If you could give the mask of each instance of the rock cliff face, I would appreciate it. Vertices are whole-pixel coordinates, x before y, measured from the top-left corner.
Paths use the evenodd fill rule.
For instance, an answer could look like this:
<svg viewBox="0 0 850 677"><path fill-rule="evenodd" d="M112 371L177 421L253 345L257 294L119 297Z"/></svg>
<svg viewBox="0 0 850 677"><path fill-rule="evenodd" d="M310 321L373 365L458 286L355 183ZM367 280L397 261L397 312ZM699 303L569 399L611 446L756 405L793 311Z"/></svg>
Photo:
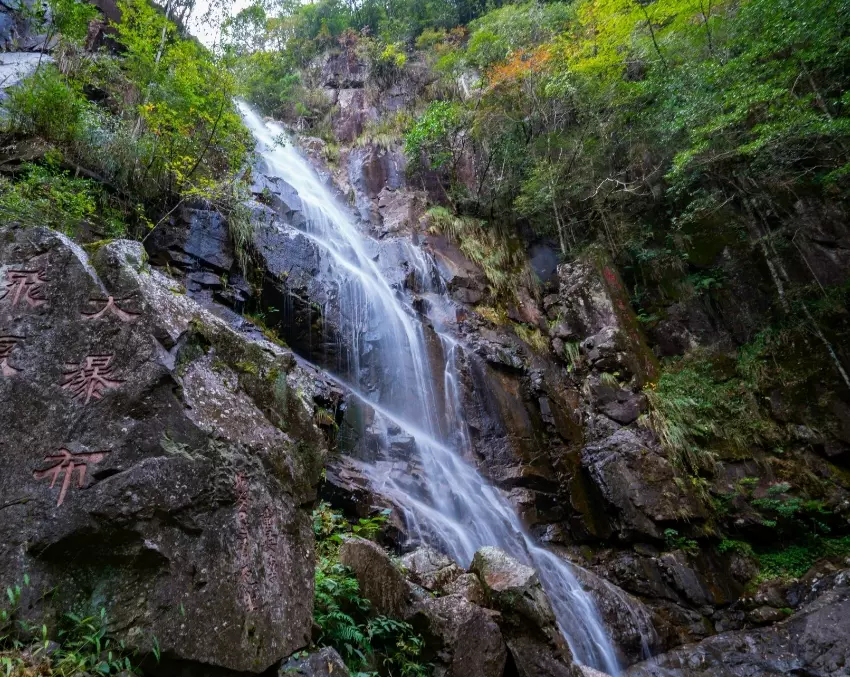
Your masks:
<svg viewBox="0 0 850 677"><path fill-rule="evenodd" d="M186 296L177 282L150 268L139 243L115 240L91 255L53 231L5 226L0 233L0 401L2 512L0 523L0 579L11 584L30 578L24 591L26 615L40 623L54 611L105 607L113 629L131 646L147 652L157 641L165 660L257 673L309 643L312 619L313 543L309 512L327 444L313 421L313 380L286 351L267 341L245 338Z"/></svg>
<svg viewBox="0 0 850 677"><path fill-rule="evenodd" d="M413 438L398 426L379 426L380 414L306 362L341 373L357 363L373 392L385 386L369 358L369 340L352 341L332 262L303 228L308 216L297 193L260 164L253 169L248 272L225 217L202 203L180 209L141 245L121 240L82 249L59 233L5 224L0 233L0 582L30 581L23 604L28 619L52 622L68 608L106 607L113 631L142 653L158 643L166 671L260 673L281 662L281 673L337 674L345 668L332 650L292 656L310 644L314 556L309 514L318 493L353 516L394 505L363 472L366 463L385 462L394 475L416 481L421 475ZM839 560L797 583L754 585L755 565L745 549L717 549L720 522L749 537L770 527L750 505L790 479L812 488L834 527L845 533L850 502L850 406L829 377L805 387L773 388L759 404L782 433L779 452L763 444L713 450L712 467L690 472L650 424L652 388L662 374L659 360L702 349L734 350L754 337L769 312L769 278L726 243L707 257L721 260L728 284L712 305L697 297L679 298L645 332L632 307L627 284L611 259L597 251L561 264L550 243L539 241L525 253L535 274L497 314L485 271L465 256L456 242L432 228L424 208L443 199L439 176L426 174L411 182L399 144L351 143L382 115L418 97L428 73L377 91L368 88L366 65L341 52L316 65L341 151L333 166L325 142L303 137L302 146L370 234L369 254L422 325L431 361L447 358L437 328L460 346L451 378L433 385L443 408L449 386L458 388L466 459L509 498L531 533L560 555L587 568L579 577L600 610L628 675L847 675L848 593L846 562ZM480 549L468 570L436 550L412 541L397 510L384 543L402 555L400 567L375 543L352 538L340 552L376 611L405 619L422 632L437 673L457 677L575 677L579 674L534 571L493 548ZM827 283L846 280L848 236L837 215L802 200L796 208L806 232L799 245ZM286 341L286 349L243 316L249 311ZM388 446L393 459L380 461L381 444Z"/></svg>
<svg viewBox="0 0 850 677"><path fill-rule="evenodd" d="M367 144L355 149L332 172L315 153L318 170L341 186L374 238L374 257L397 289L419 313L427 334L432 325L451 332L466 348L458 359L458 383L469 439L469 461L506 493L535 535L602 577L585 581L605 618L625 663L721 632L750 628L762 622L741 603L744 587L754 574L751 561L737 553L720 554L708 548L698 555L669 541L670 532L685 540L710 534L717 515L681 464L676 461L647 424L649 405L644 389L661 375L657 357L669 354L657 326L647 336L634 313L622 278L611 261L599 253L554 267L540 251L540 297L519 293L525 300L507 311L521 325L539 333L546 343L531 345L514 323L496 323L479 309L489 294L484 273L443 236L430 232L412 207L401 225L387 222L381 206L388 192L413 204L428 197L407 185L400 149ZM306 217L290 187L266 177L259 167L254 178L259 218L253 248L266 275L263 302L288 311L272 320L298 353L325 366L344 364L349 346L339 340L334 290L321 270L329 263L299 229ZM359 464L374 461L381 431L373 428L374 414L361 402L350 402L337 439L339 454L329 464L323 492L328 499L353 514L367 515L374 506L393 504L374 490ZM826 478L836 472L824 465L825 444L822 452L799 448L781 470L766 462L760 450L725 458L713 469L712 489L721 493L758 469L765 487L804 467ZM413 442L400 433L391 439L397 475L415 477L420 471L413 456L402 451ZM833 485L830 505L840 508L848 493L841 479ZM399 547L405 542L405 525L395 517L393 534ZM451 296L451 308L435 303L434 289ZM422 277L424 255L431 278ZM840 435L828 443L841 449ZM693 336L681 345L694 346Z"/></svg>
<svg viewBox="0 0 850 677"><path fill-rule="evenodd" d="M493 302L484 271L467 259L453 241L431 229L423 207L442 200L438 177L422 173L411 183L400 147L359 139L359 144L348 144L365 120L380 118L391 97L415 99L424 81L403 82L392 91L371 90L364 67L338 55L323 63L320 79L334 105L341 146L339 159L329 165L323 143L313 138L302 141L320 172L338 186L375 240L375 258L426 325L450 332L464 347L456 374L469 440L469 460L509 497L535 535L591 570L612 587L587 580L627 662L720 633L739 638L757 626L759 635L777 637L766 627L786 605L751 608L743 591L754 575L753 562L739 552L714 550L719 515L711 497L731 497L750 476L761 478L751 498L764 497L769 487L802 476L844 526L849 486L835 461L845 457L845 396L823 385L816 408L780 390L770 396L769 416L787 432L788 453L776 460L762 447L718 451L717 463L700 477L688 471L651 428L649 392L662 373L658 359L701 350L733 350L753 338L769 314L771 283L766 270L746 265L747 255L736 243L703 244L704 259L722 263L728 283L711 304L697 295L672 301L661 319L642 324L633 310L627 284L612 261L598 252L562 264L545 241L526 252L536 274L538 291L520 288L506 318L495 321L486 304ZM302 319L281 324L282 332L300 325L314 346L333 335L333 290L319 289L321 258L308 248L283 267L275 263L285 248L265 245L262 229L256 237L262 266L293 272L276 275L274 285ZM328 467L325 496L350 512L365 515L372 506L392 503L374 492L359 463L375 459L374 414L359 404L350 406L337 439L340 453ZM825 277L844 280L838 269L846 233L827 217L819 223L801 203L800 218L808 223L805 248L809 260L823 260ZM303 216L283 185L255 197L275 213L277 237L297 227ZM758 517L742 508L734 529L763 529ZM417 476L417 464L400 452L396 462L399 475ZM617 624L624 617L650 619L655 635L635 631L640 622ZM435 288L451 297L451 307L434 302ZM425 254L433 279L422 280L421 255ZM404 523L395 523L396 545L404 543ZM399 451L411 442L400 435L391 442ZM304 346L306 335L293 335L292 346ZM697 554L692 539L709 544ZM332 311L319 314L311 300ZM305 262L320 261L304 273ZM317 353L295 348L315 359ZM411 560L410 572L422 563Z"/></svg>

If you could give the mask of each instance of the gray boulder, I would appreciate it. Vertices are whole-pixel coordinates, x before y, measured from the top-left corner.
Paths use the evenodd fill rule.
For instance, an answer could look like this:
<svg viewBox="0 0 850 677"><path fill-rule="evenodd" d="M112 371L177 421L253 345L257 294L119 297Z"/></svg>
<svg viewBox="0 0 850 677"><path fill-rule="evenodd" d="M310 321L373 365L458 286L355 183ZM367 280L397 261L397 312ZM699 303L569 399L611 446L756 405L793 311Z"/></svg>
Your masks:
<svg viewBox="0 0 850 677"><path fill-rule="evenodd" d="M140 244L118 240L99 249L91 262L80 248L50 229L9 227L0 235L0 332L3 350L0 373L0 493L0 580L5 585L31 579L22 613L38 622L69 610L105 608L112 629L131 647L147 653L156 637L164 660L258 673L309 642L312 622L313 542L309 509L327 445L313 421L312 379L298 367L290 353L270 343L248 341L183 294L175 293L173 280L147 267Z"/></svg>
<svg viewBox="0 0 850 677"><path fill-rule="evenodd" d="M421 546L401 558L401 563L405 570L408 579L428 590L442 592L457 579L465 573L451 558L428 546Z"/></svg>
<svg viewBox="0 0 850 677"><path fill-rule="evenodd" d="M658 523L692 520L703 516L703 509L693 494L683 489L684 483L676 481L680 474L655 445L647 445L631 430L621 429L596 444L586 446L581 452L581 463L607 502L612 523L622 539L630 539L642 534L657 539L664 537Z"/></svg>
<svg viewBox="0 0 850 677"><path fill-rule="evenodd" d="M508 649L518 673L523 677L565 677L578 675L570 650L559 631L553 611L534 569L519 562L498 548L484 547L475 553L470 570L477 575L483 586L489 605L500 612L499 621Z"/></svg>
<svg viewBox="0 0 850 677"><path fill-rule="evenodd" d="M391 617L404 618L409 614L412 599L410 587L401 571L392 561L387 553L377 544L359 537L347 538L340 549L340 563L352 569L358 581L362 595L371 602L377 612Z"/></svg>
<svg viewBox="0 0 850 677"><path fill-rule="evenodd" d="M507 653L502 634L496 621L499 614L471 603L462 597L451 595L437 598L426 597L421 600L411 621L430 639L429 643L437 647L437 659L446 669L446 674L452 677L503 677Z"/></svg>
<svg viewBox="0 0 850 677"><path fill-rule="evenodd" d="M767 627L726 632L710 637L698 643L685 645L632 667L626 673L627 677L759 677L765 675L816 675L820 677L847 677L850 658L850 570L845 569L814 584L808 592L805 604L786 620Z"/></svg>
<svg viewBox="0 0 850 677"><path fill-rule="evenodd" d="M278 672L278 677L349 677L350 673L339 654L332 647L325 647L311 653L300 652L283 663Z"/></svg>

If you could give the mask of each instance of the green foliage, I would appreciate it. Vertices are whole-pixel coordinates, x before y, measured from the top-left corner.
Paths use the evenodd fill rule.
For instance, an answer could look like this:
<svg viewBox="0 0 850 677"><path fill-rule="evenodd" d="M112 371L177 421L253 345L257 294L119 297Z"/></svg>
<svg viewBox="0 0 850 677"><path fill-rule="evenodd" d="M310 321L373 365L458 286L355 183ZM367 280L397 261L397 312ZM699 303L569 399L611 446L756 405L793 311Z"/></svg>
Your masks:
<svg viewBox="0 0 850 677"><path fill-rule="evenodd" d="M534 1L515 4L510 4L490 12L470 23L469 27L471 34L466 51L466 58L469 63L479 68L487 68L499 62L507 60L513 52L540 44L552 39L565 29L575 10L569 3L559 2L539 3Z"/></svg>
<svg viewBox="0 0 850 677"><path fill-rule="evenodd" d="M763 581L778 578L798 578L802 576L820 559L827 557L845 557L850 555L850 536L835 538L819 537L813 536L804 542L790 545L780 549L758 552L757 557L760 569L757 581Z"/></svg>
<svg viewBox="0 0 850 677"><path fill-rule="evenodd" d="M141 671L133 661L137 658L136 652L127 648L122 641L115 640L107 631L108 621L105 609L101 608L96 614L86 615L68 612L59 618L55 640L59 647L53 645L46 625L34 626L19 617L23 591L30 586L29 578L25 574L22 585L6 587L6 599L0 602L0 669L5 675L46 674L58 677L75 677L82 674L99 675L115 675L120 674L141 675ZM158 650L154 652L154 659L159 660Z"/></svg>
<svg viewBox="0 0 850 677"><path fill-rule="evenodd" d="M252 143L231 101L236 86L226 64L193 40L185 39L163 13L143 0L121 2L122 22L115 27L115 39L120 46L119 54L102 53L94 60L77 45L93 6L71 0L55 0L52 30L63 29L61 67L44 61L31 78L10 89L8 99L3 103L5 132L17 136L36 136L60 149L64 164L87 177L95 177L108 188L110 199L127 220L131 235L144 236L151 219L158 221L183 199L201 199L227 204ZM89 212L90 204L68 205L68 214ZM98 94L96 103L85 99L90 91ZM98 210L99 221L115 221L109 213L102 219ZM56 203L56 184L50 202ZM30 186L22 186L17 192L29 190Z"/></svg>
<svg viewBox="0 0 850 677"><path fill-rule="evenodd" d="M545 354L549 348L549 339L536 327L520 323L514 323L513 328L518 337L538 353Z"/></svg>
<svg viewBox="0 0 850 677"><path fill-rule="evenodd" d="M353 524L325 503L321 503L313 512L313 529L317 539L318 559L315 576L314 620L320 631L316 643L320 646L332 646L338 651L354 674L393 677L426 677L431 674L430 666L421 663L423 640L407 622L374 614L368 601L360 596L359 585L351 570L339 563L339 547L348 534L374 539L383 528L390 513L388 509L368 518L361 518Z"/></svg>
<svg viewBox="0 0 850 677"><path fill-rule="evenodd" d="M440 233L458 244L462 252L473 262L480 266L494 295L503 299L513 299L516 292L523 284L535 290L534 276L529 267L521 245L517 238L505 237L496 227L491 227L482 220L466 216L459 216L443 207L433 207L427 213L432 231Z"/></svg>
<svg viewBox="0 0 850 677"><path fill-rule="evenodd" d="M723 553L731 552L740 554L749 557L754 557L755 554L751 545L745 541L729 539L722 539L717 547L718 552Z"/></svg>
<svg viewBox="0 0 850 677"><path fill-rule="evenodd" d="M70 40L78 43L84 41L87 35L89 24L92 20L98 17L99 13L95 5L79 0L48 0L48 4L53 27L59 32L64 39Z"/></svg>
<svg viewBox="0 0 850 677"><path fill-rule="evenodd" d="M696 556L699 552L699 544L695 540L680 536L678 531L669 527L664 532L665 543L668 549L673 550L681 550L687 554Z"/></svg>
<svg viewBox="0 0 850 677"><path fill-rule="evenodd" d="M461 110L458 105L448 101L437 101L430 104L426 110L405 135L404 144L404 152L413 164L423 159L430 168L437 169L449 163L454 159L457 151L457 137L460 127Z"/></svg>
<svg viewBox="0 0 850 677"><path fill-rule="evenodd" d="M710 359L694 355L668 364L659 380L645 390L650 407L649 422L660 438L663 444L680 464L694 472L712 467L717 451L736 452L778 435L774 422L760 410L751 385L739 376L731 376Z"/></svg>
<svg viewBox="0 0 850 677"><path fill-rule="evenodd" d="M83 224L89 222L94 229L109 238L120 238L127 232L121 205L108 194L99 183L92 180L72 177L68 171L63 171L54 163L49 162L44 166L26 164L22 165L20 177L15 182L0 177L0 218L32 226L46 226L60 231L70 236L76 235Z"/></svg>
<svg viewBox="0 0 850 677"><path fill-rule="evenodd" d="M68 143L76 139L81 132L84 114L89 105L82 94L80 84L72 81L61 74L54 64L45 64L27 81L11 88L5 106L11 131L23 135L39 135L49 140L61 143Z"/></svg>

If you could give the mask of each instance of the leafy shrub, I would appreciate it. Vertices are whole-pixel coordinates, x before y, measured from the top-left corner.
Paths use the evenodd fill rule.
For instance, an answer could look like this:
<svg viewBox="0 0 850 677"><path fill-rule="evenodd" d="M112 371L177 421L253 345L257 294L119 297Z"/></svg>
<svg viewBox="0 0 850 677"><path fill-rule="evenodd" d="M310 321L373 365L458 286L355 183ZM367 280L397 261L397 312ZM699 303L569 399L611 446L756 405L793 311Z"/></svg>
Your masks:
<svg viewBox="0 0 850 677"><path fill-rule="evenodd" d="M447 101L440 101L431 103L423 115L419 118L405 135L404 152L415 167L424 159L430 168L437 169L449 163L454 157L456 150L456 136L459 130L461 117L461 109L457 104Z"/></svg>
<svg viewBox="0 0 850 677"><path fill-rule="evenodd" d="M724 539L718 544L717 548L718 552L723 553L732 552L751 557L755 557L755 554L751 545L745 541L729 539Z"/></svg>
<svg viewBox="0 0 850 677"><path fill-rule="evenodd" d="M314 620L320 631L315 640L318 646L332 646L337 650L355 675L380 675L390 677L428 677L431 667L421 664L420 657L424 641L407 622L373 614L370 602L361 597L357 579L350 570L339 562L339 547L347 534L373 539L385 525L390 510L385 510L374 516L360 519L352 524L327 504L322 502L313 513L313 527L317 540L318 560L315 575Z"/></svg>
<svg viewBox="0 0 850 677"><path fill-rule="evenodd" d="M63 171L54 163L49 162L46 166L26 164L22 167L22 175L16 182L0 177L0 216L5 221L13 221L32 226L46 226L60 231L70 236L75 235L82 224L88 222L105 237L116 238L127 234L121 206L105 192L100 184L92 180L72 177L68 171Z"/></svg>
<svg viewBox="0 0 850 677"><path fill-rule="evenodd" d="M757 580L762 581L777 578L797 578L804 575L819 559L826 557L845 557L850 554L850 536L831 538L813 536L802 543L795 544L776 550L757 552L757 558L761 569Z"/></svg>
<svg viewBox="0 0 850 677"><path fill-rule="evenodd" d="M665 544L669 550L681 550L687 554L691 555L695 555L699 553L699 544L695 540L680 536L677 530L670 528L664 530Z"/></svg>
<svg viewBox="0 0 850 677"><path fill-rule="evenodd" d="M18 134L38 135L50 141L65 143L71 142L78 136L83 115L89 105L83 96L78 85L62 75L54 64L46 63L41 65L34 75L9 90L9 97L4 104L8 115L8 121L11 131Z"/></svg>

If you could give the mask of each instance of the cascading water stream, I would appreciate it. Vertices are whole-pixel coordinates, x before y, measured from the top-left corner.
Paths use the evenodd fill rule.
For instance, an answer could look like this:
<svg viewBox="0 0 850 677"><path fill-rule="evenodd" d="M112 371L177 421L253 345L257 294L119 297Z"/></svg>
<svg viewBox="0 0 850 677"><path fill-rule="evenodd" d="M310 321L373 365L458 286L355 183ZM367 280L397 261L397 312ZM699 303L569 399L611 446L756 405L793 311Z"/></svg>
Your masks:
<svg viewBox="0 0 850 677"><path fill-rule="evenodd" d="M278 143L285 131L278 124L263 121L247 105L239 104L244 120L256 138L268 174L282 179L297 191L307 223L299 227L331 260L339 310L345 315L345 340L352 356L344 373L334 374L375 412L387 429L401 430L414 440L420 474L392 473L393 463L375 463L367 468L374 489L401 506L410 534L445 551L466 567L480 546L496 546L535 568L551 601L561 630L578 662L618 676L619 672L616 654L593 601L574 576L574 566L533 542L507 499L463 459L470 453L470 436L462 415L458 363L463 357L463 346L446 334L439 333L440 353L441 364L431 365L422 324L397 290L393 289L375 261L375 242L358 230L354 219L329 191L308 162L291 143ZM370 358L382 375L381 384L364 384L360 359L366 348ZM428 264L420 249L408 244L411 264L427 277ZM439 304L449 302L437 287L429 291ZM436 383L442 395L438 402Z"/></svg>

